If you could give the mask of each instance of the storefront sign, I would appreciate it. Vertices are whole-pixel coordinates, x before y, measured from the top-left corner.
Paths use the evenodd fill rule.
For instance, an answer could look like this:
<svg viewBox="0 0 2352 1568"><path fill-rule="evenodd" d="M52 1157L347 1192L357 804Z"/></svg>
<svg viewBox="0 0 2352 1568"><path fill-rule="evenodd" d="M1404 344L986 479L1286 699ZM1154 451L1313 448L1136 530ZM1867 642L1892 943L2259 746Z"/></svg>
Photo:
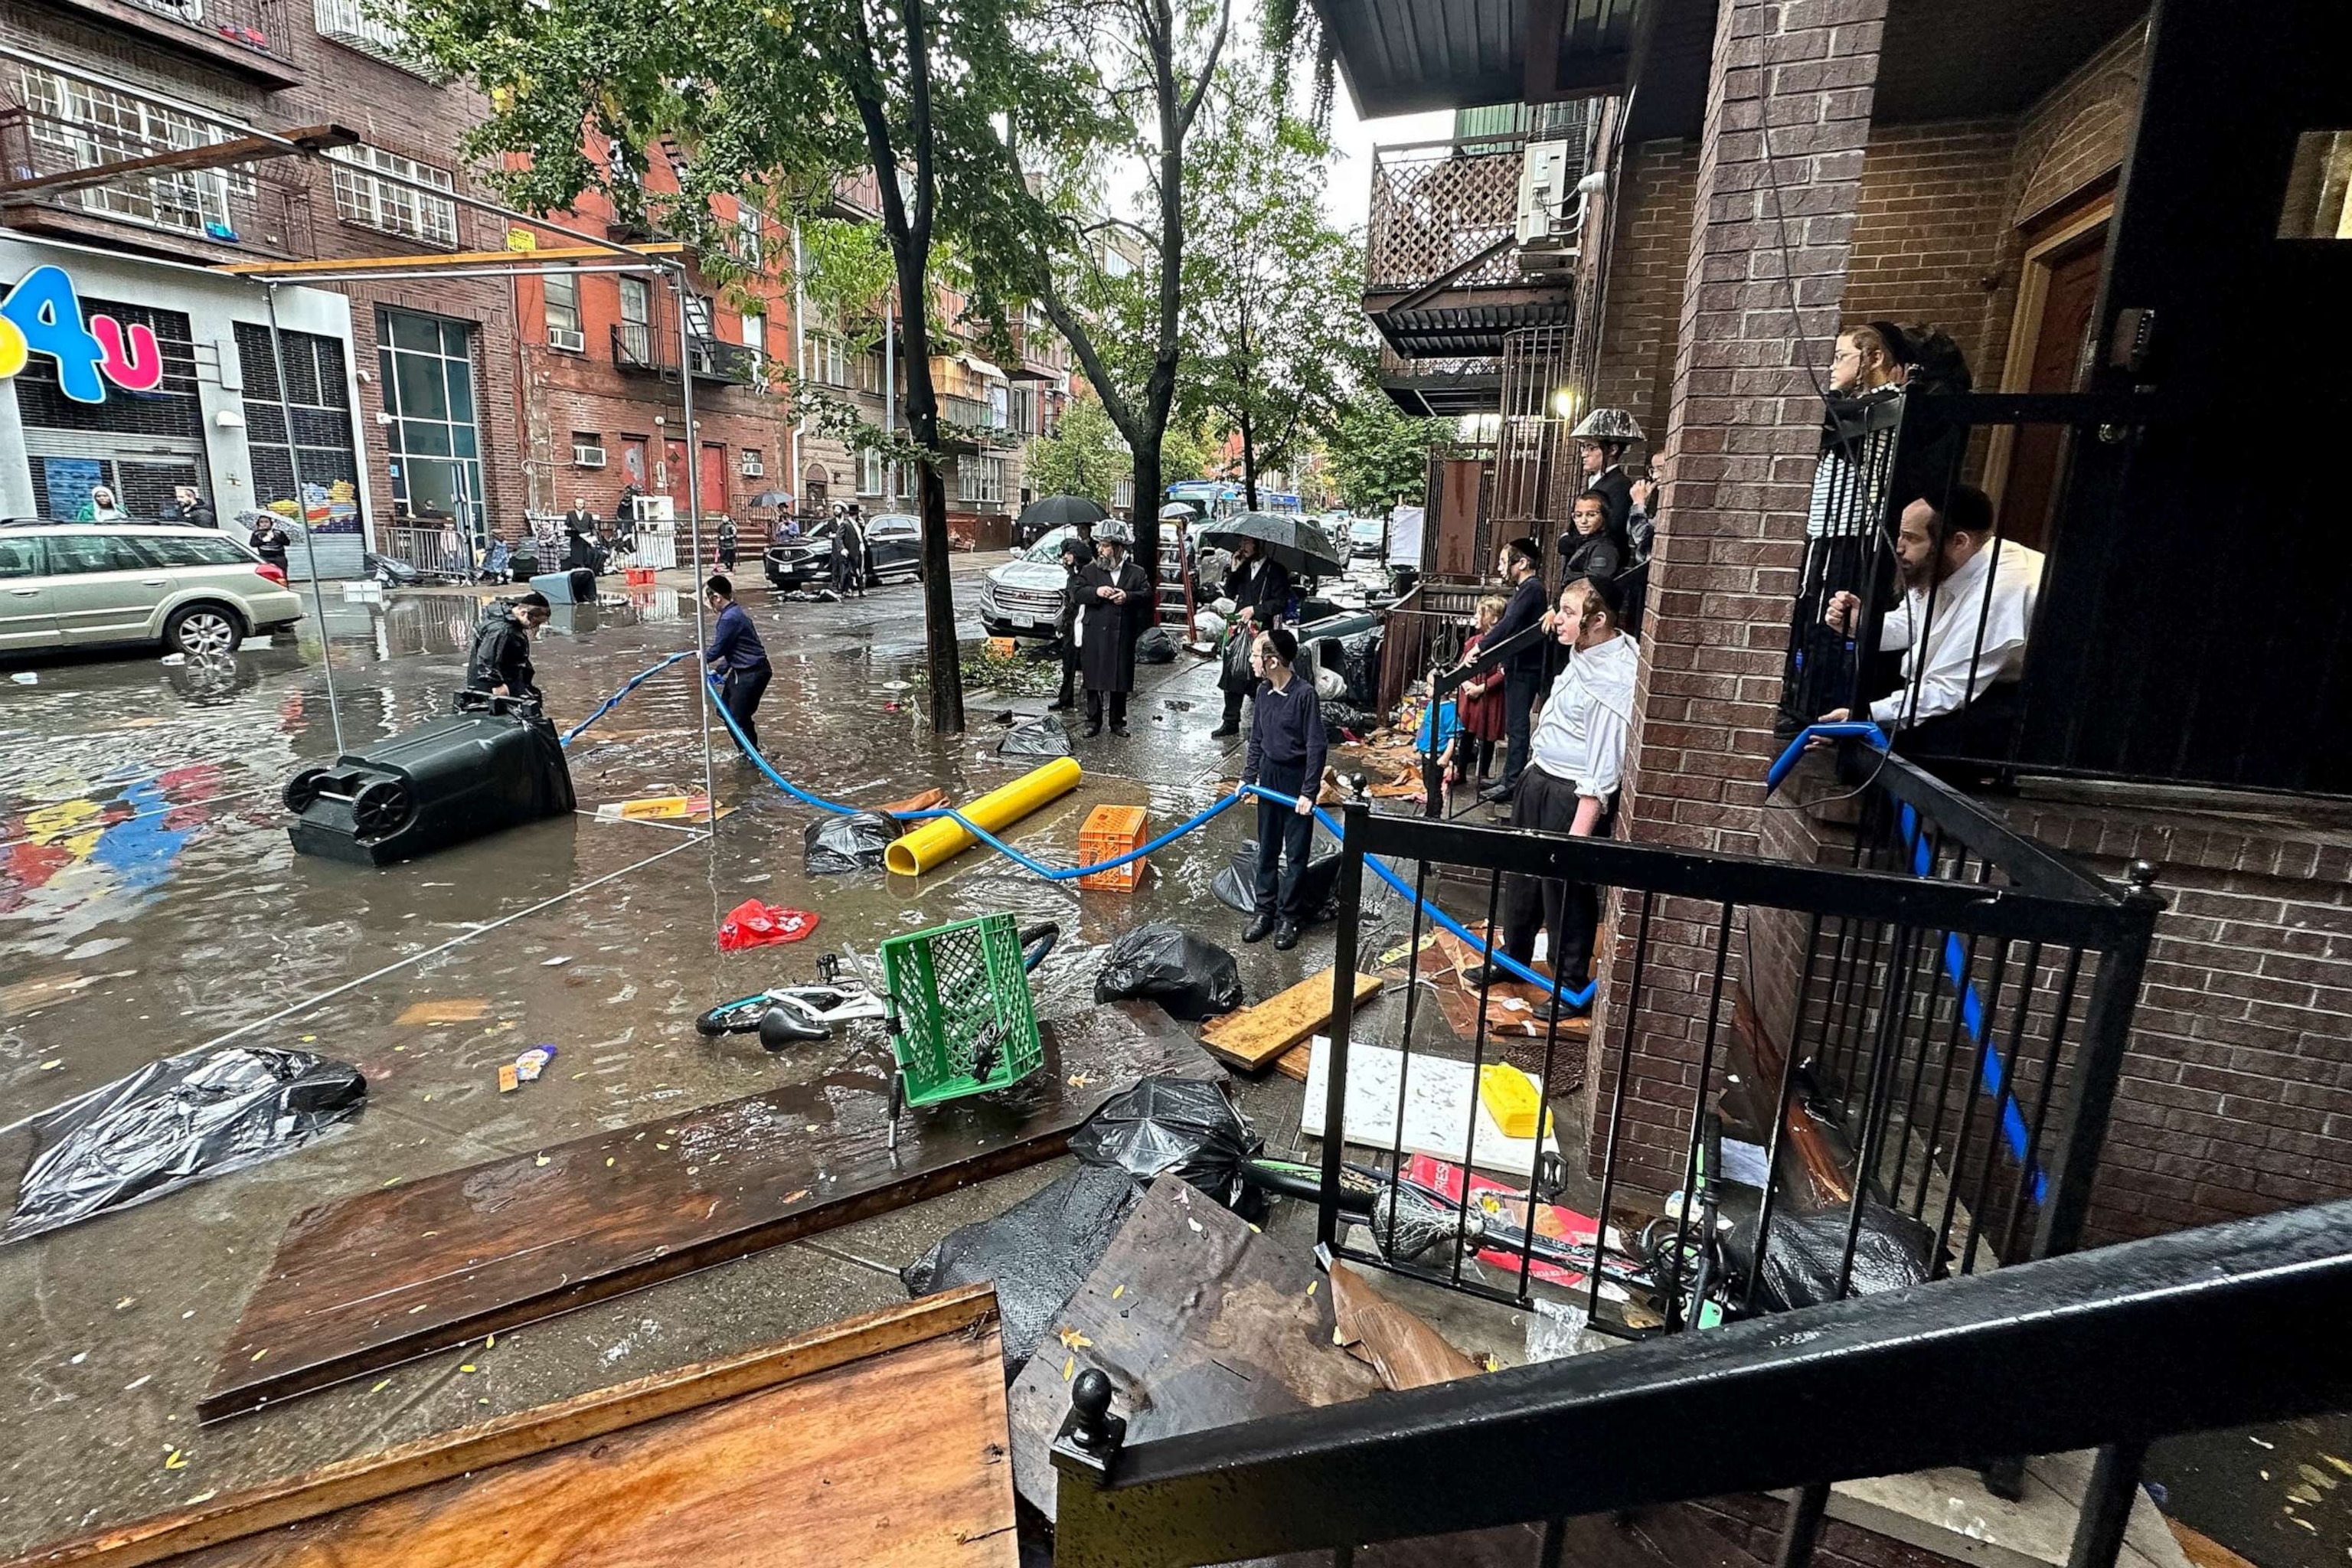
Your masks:
<svg viewBox="0 0 2352 1568"><path fill-rule="evenodd" d="M141 323L126 326L105 313L84 318L71 278L60 268L45 264L26 274L0 301L0 381L23 372L32 353L47 354L57 362L61 390L72 400L91 405L104 401L106 380L131 392L153 392L163 379L160 347L152 330Z"/></svg>

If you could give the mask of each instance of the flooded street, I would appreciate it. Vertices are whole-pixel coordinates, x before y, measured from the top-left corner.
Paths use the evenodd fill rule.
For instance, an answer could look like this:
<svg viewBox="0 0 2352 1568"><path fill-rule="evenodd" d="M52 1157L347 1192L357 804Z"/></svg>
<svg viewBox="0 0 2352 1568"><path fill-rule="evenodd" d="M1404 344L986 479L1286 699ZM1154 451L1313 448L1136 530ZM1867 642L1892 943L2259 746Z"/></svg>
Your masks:
<svg viewBox="0 0 2352 1568"><path fill-rule="evenodd" d="M828 1099L882 1099L890 1057L878 1024L856 1024L805 1049L772 1057L750 1036L703 1038L692 1020L717 1001L814 976L819 954L836 952L877 983L881 938L992 910L1061 922L1063 942L1033 979L1041 1018L1071 1018L1089 1008L1102 945L1139 921L1174 918L1235 950L1253 1001L1330 962L1330 928L1312 929L1294 953L1239 944L1240 918L1213 900L1210 879L1252 829L1238 811L1164 852L1132 898L1045 882L981 848L919 879L806 874L803 834L817 813L778 791L728 746L715 763L723 818L709 840L677 824L593 821L597 804L699 790L704 763L691 663L664 670L579 740L568 755L582 811L379 870L293 855L277 793L289 775L336 753L316 622L306 617L299 643L250 649L218 668L163 665L152 650L27 664L37 681L0 686L0 1178L13 1185L30 1148L25 1119L158 1058L221 1040L304 1048L358 1066L369 1085L358 1119L290 1155L0 1250L0 1553L772 1338L905 1296L894 1272L958 1223L999 1210L1055 1173L1049 1165L734 1263L199 1432L193 1406L288 1221L310 1205L796 1082ZM1038 713L1049 697L968 692L970 733L942 742L922 719L919 591L905 585L839 606L745 597L776 668L760 730L779 771L824 797L874 805L936 785L966 801L1032 765L994 754L1004 712ZM1077 742L1084 783L1009 835L1032 854L1070 864L1087 811L1102 802L1149 805L1155 833L1217 798L1241 759L1207 736L1218 715L1213 667L1192 659L1139 671L1131 739ZM401 595L381 607L330 601L327 631L349 752L442 713L459 678L477 600L456 594ZM661 589L625 607L561 609L534 652L551 719L567 728L646 666L693 641L693 605ZM820 915L808 942L723 955L714 936L727 910L751 897ZM1242 1094L1270 1145L1296 1147L1297 1089L1280 1077ZM541 1079L500 1095L498 1068L541 1043L557 1050ZM962 560L957 587L964 605L990 558ZM463 1022L404 1021L429 1001Z"/></svg>

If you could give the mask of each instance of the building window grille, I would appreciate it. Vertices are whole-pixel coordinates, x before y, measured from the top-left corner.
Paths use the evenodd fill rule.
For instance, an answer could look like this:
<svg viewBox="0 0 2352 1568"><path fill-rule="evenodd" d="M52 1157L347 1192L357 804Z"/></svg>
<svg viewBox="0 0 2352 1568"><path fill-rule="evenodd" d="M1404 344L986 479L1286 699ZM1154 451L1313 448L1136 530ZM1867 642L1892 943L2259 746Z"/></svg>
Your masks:
<svg viewBox="0 0 2352 1568"><path fill-rule="evenodd" d="M389 233L453 247L458 241L457 204L415 191L411 186L381 177L388 174L443 190L454 190L454 174L449 171L369 145L330 148L327 155L335 162L333 184L338 215L345 220Z"/></svg>

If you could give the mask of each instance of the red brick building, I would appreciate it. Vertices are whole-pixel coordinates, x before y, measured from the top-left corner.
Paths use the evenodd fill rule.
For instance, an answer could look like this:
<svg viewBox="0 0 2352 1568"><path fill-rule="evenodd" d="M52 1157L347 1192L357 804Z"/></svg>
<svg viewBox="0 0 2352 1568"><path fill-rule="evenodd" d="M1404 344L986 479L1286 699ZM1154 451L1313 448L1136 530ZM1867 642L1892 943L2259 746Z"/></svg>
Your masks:
<svg viewBox="0 0 2352 1568"><path fill-rule="evenodd" d="M1762 773L1790 731L1791 629L1832 343L1842 327L1879 319L1938 327L1961 349L1980 395L2168 396L2186 408L2223 397L2263 298L2319 300L2340 268L2326 188L2328 106L2293 93L2222 151L2197 152L2193 62L2217 47L2180 6L1933 6L1897 0L1727 0L1602 8L1566 33L1538 6L1515 9L1529 34L1472 47L1461 13L1415 5L1412 37L1344 6L1323 11L1361 111L1521 101L1517 129L1379 155L1368 307L1387 339L1382 381L1407 409L1489 416L1431 498L1431 566L1474 572L1501 531L1558 531L1572 488L1566 426L1584 407L1627 406L1669 468L1648 584L1636 716L1617 831L1636 842L1843 865L1852 838L1844 788L1816 762L1769 804ZM2308 736L2343 686L2341 611L2276 569L2307 554L2295 486L2231 514L2273 567L2257 579L2193 551L2154 472L2195 445L2142 440L2014 403L1972 429L1960 474L1992 496L2003 535L2051 558L2011 749L1952 776L1995 783L1979 801L2111 879L2144 858L2167 900L2116 1088L2085 1236L2106 1240L2352 1194L2352 849L2344 769ZM1611 1105L1620 1037L1633 1047L1621 1160L1634 1184L1660 1194L1678 1185L1694 1101L1722 1090L1725 1055L1702 1086L1715 907L1662 900L1647 930L1652 995L1639 1024L1611 1013L1633 963L1634 921L1614 899L1586 1079L1596 1121ZM2168 666L2153 583L2218 579L2267 604L2265 655L2318 707L2299 715L2246 668L2226 683ZM1791 1030L1792 944L1758 922L1754 952L1729 959L1784 1040ZM2158 299L2179 333L2168 357L2144 358ZM2168 184L2191 184L2232 217L2189 221L2198 204ZM1549 188L1533 237L1512 197ZM1533 162L1549 123L1567 145L1551 168ZM2171 28L2162 69L2149 40Z"/></svg>

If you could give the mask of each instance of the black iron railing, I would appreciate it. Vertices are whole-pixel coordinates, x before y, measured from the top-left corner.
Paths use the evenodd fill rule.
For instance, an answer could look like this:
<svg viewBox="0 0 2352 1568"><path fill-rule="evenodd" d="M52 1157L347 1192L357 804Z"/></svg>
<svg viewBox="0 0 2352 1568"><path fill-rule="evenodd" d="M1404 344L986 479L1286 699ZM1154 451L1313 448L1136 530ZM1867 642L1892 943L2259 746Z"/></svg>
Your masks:
<svg viewBox="0 0 2352 1568"><path fill-rule="evenodd" d="M2099 1449L2074 1542L2071 1568L2109 1568L2116 1561L2147 1444L2168 1436L2335 1411L2352 1402L2352 1358L2278 1354L2352 1310L2352 1203L2338 1203L2021 1265L1989 1276L1814 1307L1780 1318L1129 1446L1101 1419L1108 1389L1095 1373L1082 1375L1054 1456L1058 1473L1055 1562L1062 1568L1168 1568L1323 1549L1342 1564L1364 1543L1532 1523L1527 1561L1556 1566L1580 1530L1610 1528L1597 1515L1728 1494L1800 1487L1782 1563L1801 1568L1820 1517L1803 1502L1837 1480L1971 1463L1985 1454ZM1721 1441L1675 1441L1675 1434L1721 1434Z"/></svg>

